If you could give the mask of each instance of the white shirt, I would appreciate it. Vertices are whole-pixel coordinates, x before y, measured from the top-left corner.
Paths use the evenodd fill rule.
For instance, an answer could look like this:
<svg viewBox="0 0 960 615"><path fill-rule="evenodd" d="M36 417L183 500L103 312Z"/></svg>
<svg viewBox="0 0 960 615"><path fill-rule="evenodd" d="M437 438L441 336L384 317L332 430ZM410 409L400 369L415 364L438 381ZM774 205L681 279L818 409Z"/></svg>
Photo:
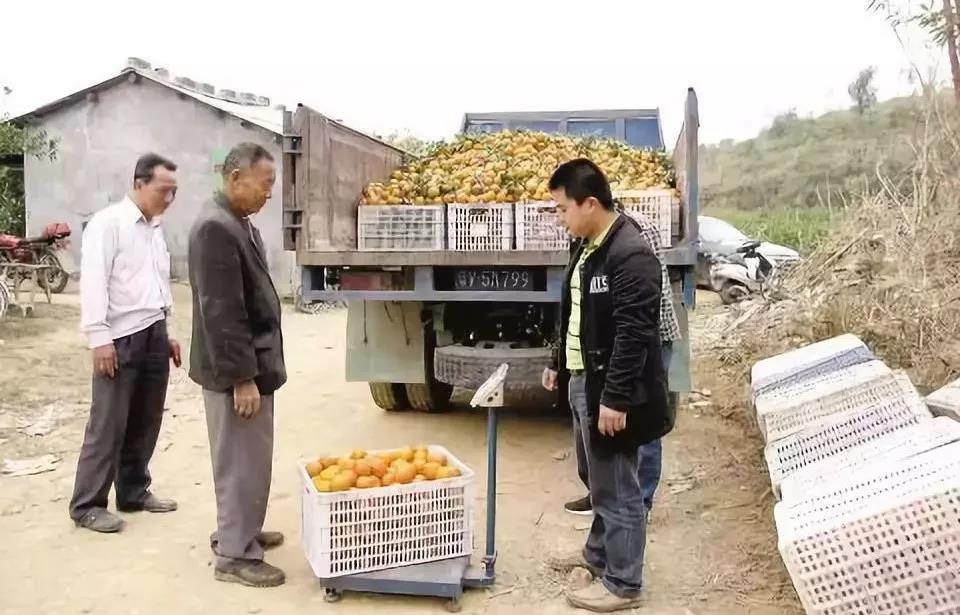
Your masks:
<svg viewBox="0 0 960 615"><path fill-rule="evenodd" d="M81 285L81 328L88 337L90 348L95 348L145 329L168 315L172 306L172 295L170 287L170 259L158 218L148 221L133 201L127 196L121 202L111 205L96 213L87 225L82 236Z"/></svg>

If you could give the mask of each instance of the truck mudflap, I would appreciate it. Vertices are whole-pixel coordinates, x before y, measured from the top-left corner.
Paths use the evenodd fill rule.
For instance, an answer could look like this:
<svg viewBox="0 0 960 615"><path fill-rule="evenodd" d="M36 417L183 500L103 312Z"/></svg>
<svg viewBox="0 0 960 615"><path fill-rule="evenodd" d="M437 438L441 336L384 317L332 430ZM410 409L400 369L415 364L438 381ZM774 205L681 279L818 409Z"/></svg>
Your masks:
<svg viewBox="0 0 960 615"><path fill-rule="evenodd" d="M547 347L533 348L514 347L508 342L486 342L473 347L456 344L436 348L434 352L434 373L437 380L451 385L474 389L481 385L503 362L510 365L506 382L509 388L531 388L540 387L543 370L550 364L552 349Z"/></svg>

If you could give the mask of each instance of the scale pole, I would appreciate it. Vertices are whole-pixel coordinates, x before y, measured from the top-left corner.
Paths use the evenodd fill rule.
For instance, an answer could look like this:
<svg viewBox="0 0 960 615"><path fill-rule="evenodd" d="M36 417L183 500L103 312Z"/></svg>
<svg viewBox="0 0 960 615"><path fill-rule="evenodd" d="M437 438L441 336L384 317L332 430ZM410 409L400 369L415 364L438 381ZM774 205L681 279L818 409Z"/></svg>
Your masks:
<svg viewBox="0 0 960 615"><path fill-rule="evenodd" d="M487 575L492 575L494 570L496 558L496 543L495 539L496 523L496 492L498 421L497 409L489 406L487 420L487 500L486 523L486 551L484 559L484 566Z"/></svg>

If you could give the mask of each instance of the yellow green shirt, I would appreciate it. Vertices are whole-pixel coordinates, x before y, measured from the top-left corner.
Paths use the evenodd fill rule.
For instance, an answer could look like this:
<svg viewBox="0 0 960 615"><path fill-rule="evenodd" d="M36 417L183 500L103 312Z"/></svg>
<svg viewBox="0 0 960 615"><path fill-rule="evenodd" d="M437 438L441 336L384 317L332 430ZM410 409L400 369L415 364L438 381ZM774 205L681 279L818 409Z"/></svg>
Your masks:
<svg viewBox="0 0 960 615"><path fill-rule="evenodd" d="M571 304L566 335L566 366L568 370L581 370L585 369L582 356L580 343L581 323L581 314L580 305L582 296L580 284L581 280L581 271L586 258L600 247L619 216L616 216L611 222L600 234L590 240L584 248L571 276L570 283L570 298Z"/></svg>

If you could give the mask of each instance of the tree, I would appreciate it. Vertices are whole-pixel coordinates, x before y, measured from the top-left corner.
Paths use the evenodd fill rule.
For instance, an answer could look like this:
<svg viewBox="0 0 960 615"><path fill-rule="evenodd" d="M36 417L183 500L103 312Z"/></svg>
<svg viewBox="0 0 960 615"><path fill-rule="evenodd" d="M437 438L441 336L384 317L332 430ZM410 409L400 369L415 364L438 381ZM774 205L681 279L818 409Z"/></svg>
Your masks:
<svg viewBox="0 0 960 615"><path fill-rule="evenodd" d="M0 232L5 232L22 235L25 231L25 199L22 170L3 165L5 160L29 155L39 158L55 159L56 142L49 139L44 131L37 130L29 131L8 121L7 115L1 111L6 107L0 104ZM0 84L0 92L4 98L13 91L8 87Z"/></svg>
<svg viewBox="0 0 960 615"><path fill-rule="evenodd" d="M408 131L398 132L394 131L385 136L375 135L376 137L409 153L419 157L428 154L434 144L413 135Z"/></svg>
<svg viewBox="0 0 960 615"><path fill-rule="evenodd" d="M866 111L877 103L877 90L874 84L874 79L876 75L876 67L869 67L862 70L854 81L849 84L848 88L848 92L855 104L859 114L863 115Z"/></svg>
<svg viewBox="0 0 960 615"><path fill-rule="evenodd" d="M937 0L932 0L919 4L916 11L904 12L895 6L893 0L868 0L868 9L885 14L887 20L899 35L899 28L906 25L916 25L928 33L934 43L946 47L951 70L955 98L960 104L960 55L958 55L958 35L960 35L960 13L957 9L959 0L939 0L941 4L936 4Z"/></svg>

